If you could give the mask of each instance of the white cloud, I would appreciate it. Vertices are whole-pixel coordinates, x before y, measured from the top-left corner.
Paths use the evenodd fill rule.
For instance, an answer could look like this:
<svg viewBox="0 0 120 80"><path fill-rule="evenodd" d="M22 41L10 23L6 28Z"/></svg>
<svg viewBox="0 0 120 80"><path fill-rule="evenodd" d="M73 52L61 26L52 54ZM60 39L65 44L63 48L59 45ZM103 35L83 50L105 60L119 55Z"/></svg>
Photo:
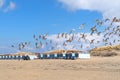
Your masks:
<svg viewBox="0 0 120 80"><path fill-rule="evenodd" d="M16 5L15 3L11 1L8 6L4 9L4 12L7 12L15 9Z"/></svg>
<svg viewBox="0 0 120 80"><path fill-rule="evenodd" d="M60 39L57 38L57 34L55 34L48 36L48 38L46 39L52 40L56 42L63 42L65 39L61 37L60 38Z"/></svg>
<svg viewBox="0 0 120 80"><path fill-rule="evenodd" d="M4 4L5 0L0 0L0 7L1 9Z"/></svg>
<svg viewBox="0 0 120 80"><path fill-rule="evenodd" d="M58 44L56 47L56 49L73 49L77 50L75 49L80 50L86 50L84 51L89 50L90 50L96 47L104 46L105 44L103 41L103 39L105 39L109 37L109 38L106 45L109 46L111 42L112 45L120 44L120 42L119 42L116 40L120 40L118 36L119 35L113 34L112 34L105 38L104 35L107 33L101 33L101 35L97 35L97 33L95 33L92 35L89 34L91 33L84 33L86 37L85 40L81 38L83 33L74 33L74 40L70 43L65 41L72 37L72 35L68 35L68 38L64 39L66 38L61 37L57 38L57 34L55 34L48 36L48 38L46 39L51 40L55 43L57 42ZM66 42L66 46L63 46L63 43ZM90 44L91 40L94 40L92 44ZM115 43L113 42L115 40L117 41ZM80 37L80 41L78 41L79 39ZM82 49L81 47L82 44Z"/></svg>
<svg viewBox="0 0 120 80"><path fill-rule="evenodd" d="M9 2L6 0L0 0L0 11L5 12L11 11L15 9L16 8L16 4L12 1L9 1Z"/></svg>
<svg viewBox="0 0 120 80"><path fill-rule="evenodd" d="M58 2L62 3L64 7L68 7L66 8L73 11L76 10L86 10L93 11L97 11L101 13L102 13L103 17L105 18L109 17L107 18L111 18L117 16L115 17L120 17L119 13L120 15L120 0L58 0Z"/></svg>
<svg viewBox="0 0 120 80"><path fill-rule="evenodd" d="M57 38L57 34L52 35L48 36L48 38L46 39L51 40L55 43L57 42L58 44L56 47L56 49L74 49L77 50L75 49L79 50L77 49L82 50L87 50L92 48L96 46L100 46L101 44L102 43L97 44L96 45L97 41L102 41L103 37L103 35L102 33L99 37L97 34L90 35L90 33L85 33L86 37L86 40L85 40L81 38L82 36L83 35L80 35L84 33L78 33L73 35L76 35L74 36L74 40L70 43L67 43L66 41L67 46L63 46L63 43L67 40L72 37L72 35L68 35L68 37L66 38L61 37ZM92 46L90 43L91 39L92 40L95 39L94 43ZM80 42L78 42L79 37L80 39L81 37ZM81 45L82 43L83 47L81 49Z"/></svg>
<svg viewBox="0 0 120 80"><path fill-rule="evenodd" d="M14 2L11 1L9 5L11 10L15 9L15 5L16 6Z"/></svg>

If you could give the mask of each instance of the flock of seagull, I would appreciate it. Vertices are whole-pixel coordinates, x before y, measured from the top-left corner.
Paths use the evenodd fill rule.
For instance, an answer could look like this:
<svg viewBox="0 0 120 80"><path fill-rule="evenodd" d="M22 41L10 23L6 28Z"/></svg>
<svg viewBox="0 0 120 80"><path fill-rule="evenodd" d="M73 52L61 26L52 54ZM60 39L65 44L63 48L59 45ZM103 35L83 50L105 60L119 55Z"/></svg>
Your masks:
<svg viewBox="0 0 120 80"><path fill-rule="evenodd" d="M83 48L87 48L89 50L91 48L95 48L100 47L100 45L103 46L111 46L115 44L120 44L120 19L119 19L116 17L115 16L112 20L107 18L108 19L102 20L98 20L100 19L95 20L95 25L89 29L89 33L86 33L82 32L83 29L87 27L85 23L81 24L78 29L79 29L79 32L76 32L75 29L70 30L68 33L62 32L64 33L59 33L55 35L54 34L54 39L50 39L51 35L45 34L40 34L39 36L33 35L34 40L34 42L35 40L34 45L36 49L48 48L48 50L53 50L62 49L60 48L65 49L77 49L82 50ZM18 49L21 50L25 48L27 46L31 45L31 42L23 42L19 44L18 45ZM15 47L15 45L11 45L11 47ZM101 38L99 39L96 38ZM98 43L99 45L97 45ZM91 37L93 38L90 38Z"/></svg>

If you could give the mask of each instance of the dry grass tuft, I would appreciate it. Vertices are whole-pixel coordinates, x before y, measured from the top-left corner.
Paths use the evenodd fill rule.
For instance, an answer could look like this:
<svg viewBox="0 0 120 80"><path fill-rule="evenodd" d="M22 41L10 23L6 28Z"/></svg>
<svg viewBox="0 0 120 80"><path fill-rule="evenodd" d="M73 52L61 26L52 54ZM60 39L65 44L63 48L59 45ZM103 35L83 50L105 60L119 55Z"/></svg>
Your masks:
<svg viewBox="0 0 120 80"><path fill-rule="evenodd" d="M91 52L92 57L93 56L96 56L107 57L119 55L115 52L111 51L95 51Z"/></svg>
<svg viewBox="0 0 120 80"><path fill-rule="evenodd" d="M106 57L115 56L119 55L120 49L120 43L119 45L113 46L105 46L98 48L96 48L90 51L90 54L93 56L99 56Z"/></svg>

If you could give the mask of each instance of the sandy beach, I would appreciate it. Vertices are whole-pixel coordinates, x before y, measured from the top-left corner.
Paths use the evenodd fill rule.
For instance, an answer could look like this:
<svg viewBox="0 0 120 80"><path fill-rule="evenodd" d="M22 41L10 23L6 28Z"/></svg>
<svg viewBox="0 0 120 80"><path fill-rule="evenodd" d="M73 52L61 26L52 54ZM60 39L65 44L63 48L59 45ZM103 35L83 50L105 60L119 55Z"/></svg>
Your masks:
<svg viewBox="0 0 120 80"><path fill-rule="evenodd" d="M0 60L0 76L1 80L119 80L120 78L120 56L116 56L114 57L91 57L91 59L89 60L78 60L80 59L74 60L40 60L34 60L26 61L20 60L22 61L14 60Z"/></svg>

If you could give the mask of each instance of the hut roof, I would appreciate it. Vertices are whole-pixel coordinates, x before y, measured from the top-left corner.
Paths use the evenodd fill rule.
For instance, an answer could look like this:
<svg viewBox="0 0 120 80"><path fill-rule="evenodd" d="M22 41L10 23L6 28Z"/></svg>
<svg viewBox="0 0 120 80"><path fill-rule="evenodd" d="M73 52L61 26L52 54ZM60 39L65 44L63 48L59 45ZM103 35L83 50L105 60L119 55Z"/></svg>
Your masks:
<svg viewBox="0 0 120 80"><path fill-rule="evenodd" d="M33 53L29 52L19 52L15 54L11 54L14 55L35 55Z"/></svg>
<svg viewBox="0 0 120 80"><path fill-rule="evenodd" d="M36 55L36 54L29 52L17 52L19 53L7 54L2 54L0 55L10 56L8 55L12 56L16 55L17 56L22 55L20 56L29 55Z"/></svg>
<svg viewBox="0 0 120 80"><path fill-rule="evenodd" d="M72 53L70 52L75 53L79 53L80 51L80 53L84 51L76 50L51 50L53 51L44 52L44 54L53 54L66 53Z"/></svg>

